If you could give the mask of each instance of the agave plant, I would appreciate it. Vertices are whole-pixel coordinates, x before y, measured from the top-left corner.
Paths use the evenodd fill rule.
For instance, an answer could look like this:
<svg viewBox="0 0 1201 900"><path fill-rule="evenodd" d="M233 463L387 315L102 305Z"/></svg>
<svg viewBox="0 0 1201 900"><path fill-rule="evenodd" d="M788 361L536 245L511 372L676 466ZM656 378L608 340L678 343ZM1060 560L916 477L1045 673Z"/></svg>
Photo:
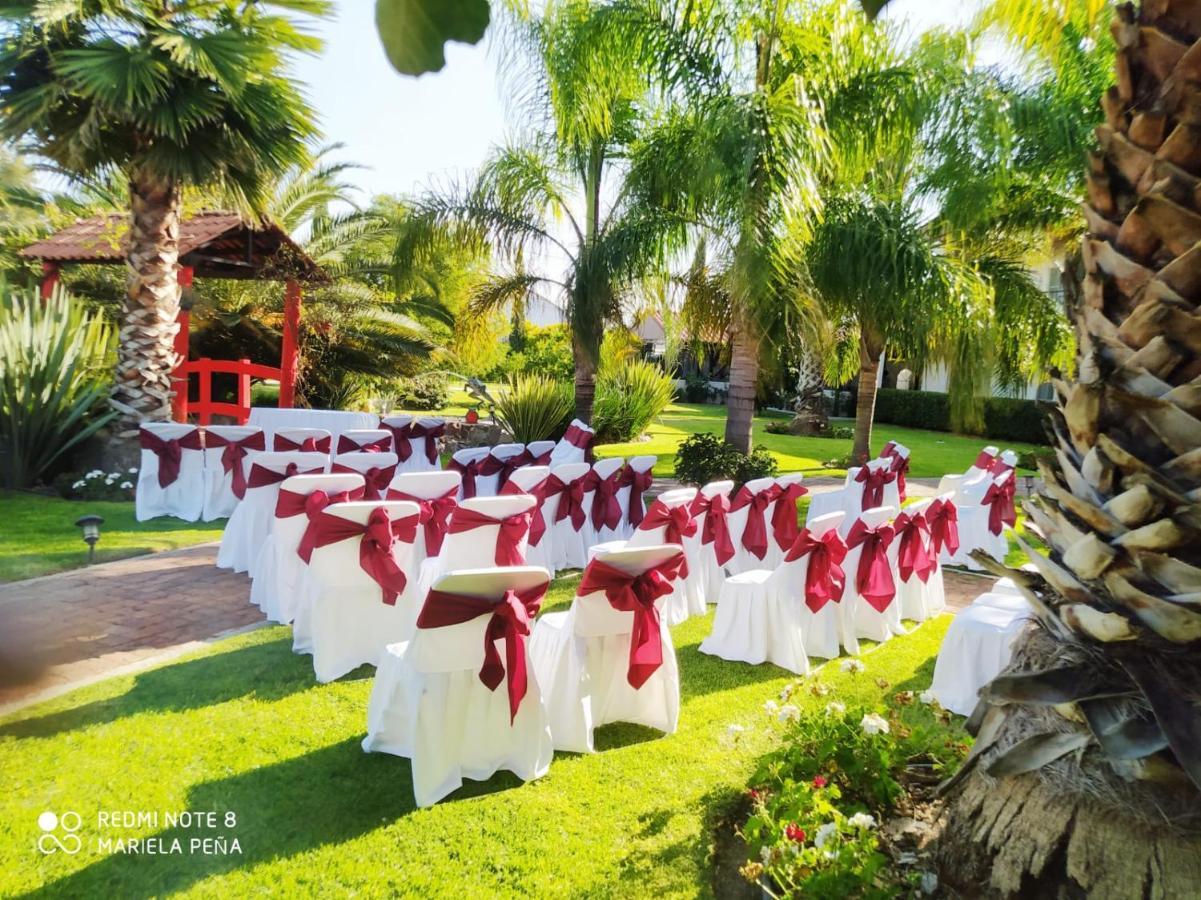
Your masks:
<svg viewBox="0 0 1201 900"><path fill-rule="evenodd" d="M629 441L641 435L653 420L658 417L674 398L675 392L674 382L654 365L644 361L626 361L615 366L610 370L602 369L597 385L597 392L593 416L593 424L599 440L611 442Z"/></svg>
<svg viewBox="0 0 1201 900"><path fill-rule="evenodd" d="M77 447L117 415L103 411L111 383L110 372L115 332L99 313L87 312L60 287L43 303L35 295L0 286L0 461L5 485L11 488L31 485L73 447Z"/></svg>
<svg viewBox="0 0 1201 900"><path fill-rule="evenodd" d="M539 375L517 375L511 379L506 390L501 392L494 406L495 417L509 430L516 442L528 443L549 438L564 426L573 408L573 394L569 384Z"/></svg>

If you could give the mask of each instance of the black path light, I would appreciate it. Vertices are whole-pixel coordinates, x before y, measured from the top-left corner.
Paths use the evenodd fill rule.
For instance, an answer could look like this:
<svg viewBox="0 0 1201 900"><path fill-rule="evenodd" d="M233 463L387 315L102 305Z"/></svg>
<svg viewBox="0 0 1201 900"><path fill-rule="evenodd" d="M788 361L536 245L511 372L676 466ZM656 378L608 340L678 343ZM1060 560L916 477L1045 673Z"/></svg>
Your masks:
<svg viewBox="0 0 1201 900"><path fill-rule="evenodd" d="M82 537L89 547L88 560L89 565L94 562L95 546L100 538L100 527L105 521L103 517L95 514L87 514L76 520L75 524L82 529Z"/></svg>

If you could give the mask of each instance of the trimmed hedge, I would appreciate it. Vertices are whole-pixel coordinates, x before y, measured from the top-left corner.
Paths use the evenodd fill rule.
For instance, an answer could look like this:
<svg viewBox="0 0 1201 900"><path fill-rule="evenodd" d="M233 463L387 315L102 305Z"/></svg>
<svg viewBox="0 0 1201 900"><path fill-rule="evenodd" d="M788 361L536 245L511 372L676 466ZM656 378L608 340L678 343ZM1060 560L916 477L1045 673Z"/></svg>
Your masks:
<svg viewBox="0 0 1201 900"><path fill-rule="evenodd" d="M945 432L950 431L950 413L948 396L943 393L882 388L878 391L874 418L876 422ZM984 400L984 438L1003 441L1016 441L1034 444L1046 444L1047 440L1043 425L1043 405L1036 401L1011 398L991 397Z"/></svg>

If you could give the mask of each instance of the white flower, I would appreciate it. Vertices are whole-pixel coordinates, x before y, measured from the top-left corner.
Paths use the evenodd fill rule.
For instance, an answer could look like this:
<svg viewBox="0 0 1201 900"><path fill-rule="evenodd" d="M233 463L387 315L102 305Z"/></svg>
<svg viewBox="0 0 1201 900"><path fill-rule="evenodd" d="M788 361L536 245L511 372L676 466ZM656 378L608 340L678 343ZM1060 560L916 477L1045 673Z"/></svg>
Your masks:
<svg viewBox="0 0 1201 900"><path fill-rule="evenodd" d="M838 828L836 822L831 822L820 826L816 833L814 840L815 847L822 848L833 836L837 834Z"/></svg>
<svg viewBox="0 0 1201 900"><path fill-rule="evenodd" d="M794 685L788 684L779 692L779 698L780 702L784 702L788 700L794 689Z"/></svg>
<svg viewBox="0 0 1201 900"><path fill-rule="evenodd" d="M128 481L123 481L119 486L121 489L126 490L133 488L133 484Z"/></svg>
<svg viewBox="0 0 1201 900"><path fill-rule="evenodd" d="M881 716L875 713L865 714L861 722L861 727L864 733L869 735L873 735L882 733L887 734L891 731L888 721Z"/></svg>
<svg viewBox="0 0 1201 900"><path fill-rule="evenodd" d="M849 818L847 823L852 827L860 829L870 829L875 827L876 823L874 817L867 813L859 812Z"/></svg>
<svg viewBox="0 0 1201 900"><path fill-rule="evenodd" d="M115 476L106 476L105 481L105 485L112 485L116 480Z"/></svg>
<svg viewBox="0 0 1201 900"><path fill-rule="evenodd" d="M769 699L763 705L764 712L769 715L773 715L777 713L779 709L779 707L776 701Z"/></svg>
<svg viewBox="0 0 1201 900"><path fill-rule="evenodd" d="M103 477L105 473L100 470L93 470L86 474L86 478L91 479Z"/></svg>
<svg viewBox="0 0 1201 900"><path fill-rule="evenodd" d="M761 863L766 866L770 864L772 854L770 847L766 846L761 848Z"/></svg>
<svg viewBox="0 0 1201 900"><path fill-rule="evenodd" d="M788 704L779 709L778 718L780 722L785 723L791 721L796 721L800 716L800 711L798 707L792 704Z"/></svg>
<svg viewBox="0 0 1201 900"><path fill-rule="evenodd" d="M840 668L842 672L858 673L865 670L865 666L860 660L853 658L849 658L843 660L840 664Z"/></svg>
<svg viewBox="0 0 1201 900"><path fill-rule="evenodd" d="M927 894L932 894L937 890L939 881L936 873L927 871L921 874L920 883L921 890Z"/></svg>
<svg viewBox="0 0 1201 900"><path fill-rule="evenodd" d="M86 486L86 482L82 479L74 482L72 486L73 489L80 489Z"/></svg>
<svg viewBox="0 0 1201 900"><path fill-rule="evenodd" d="M726 735L732 738L736 738L741 733L746 731L745 727L739 724L732 723L727 726Z"/></svg>
<svg viewBox="0 0 1201 900"><path fill-rule="evenodd" d="M135 467L130 467L128 470L128 474L137 474L139 468Z"/></svg>
<svg viewBox="0 0 1201 900"><path fill-rule="evenodd" d="M839 701L831 701L826 705L825 710L826 715L836 715L840 716L846 713L846 705Z"/></svg>
<svg viewBox="0 0 1201 900"><path fill-rule="evenodd" d="M113 472L108 474L108 477L115 479L120 477L122 473L118 472Z"/></svg>
<svg viewBox="0 0 1201 900"><path fill-rule="evenodd" d="M922 704L929 705L938 705L938 700L932 689L928 689L919 693L919 700Z"/></svg>

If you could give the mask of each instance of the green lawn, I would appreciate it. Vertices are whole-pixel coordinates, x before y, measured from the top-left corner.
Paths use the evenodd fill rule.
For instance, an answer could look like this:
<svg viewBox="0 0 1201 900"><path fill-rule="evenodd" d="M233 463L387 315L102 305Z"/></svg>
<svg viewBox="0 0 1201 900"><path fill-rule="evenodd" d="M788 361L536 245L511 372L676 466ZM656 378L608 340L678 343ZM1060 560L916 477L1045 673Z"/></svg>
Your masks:
<svg viewBox="0 0 1201 900"><path fill-rule="evenodd" d="M96 552L97 561L106 561L220 539L225 520L191 523L165 518L140 523L135 520L133 502L70 501L40 493L0 492L0 550L0 582L29 578L78 567L86 562L87 549L74 522L85 513L97 513L105 518Z"/></svg>
<svg viewBox="0 0 1201 900"><path fill-rule="evenodd" d="M198 654L145 673L108 680L0 721L0 896L95 897L302 895L533 896L711 896L714 825L735 806L758 757L778 741L776 727L761 707L793 679L780 668L729 663L698 653L697 646L712 625L709 617L691 619L673 630L683 681L679 732L667 738L640 726L613 725L600 729L596 755L556 754L548 777L524 786L506 773L466 787L433 809L414 809L408 760L360 750L372 673L368 666L328 686L314 683L309 659L291 654L289 629L275 626L221 642ZM949 617L944 616L865 655L866 673L851 675L830 664L815 678L829 687L829 697L799 689L793 702L820 709L831 698L877 706L895 691L926 689ZM149 826L98 831L98 811L215 811L236 816L236 826L215 831L240 843L241 855L116 855L96 852L96 837L180 837L185 849L196 831ZM38 816L46 811L80 813L83 850L76 855L38 855ZM568 603L575 579L558 580L549 607ZM914 716L931 716L927 708L913 707ZM730 724L748 729L732 738Z"/></svg>

